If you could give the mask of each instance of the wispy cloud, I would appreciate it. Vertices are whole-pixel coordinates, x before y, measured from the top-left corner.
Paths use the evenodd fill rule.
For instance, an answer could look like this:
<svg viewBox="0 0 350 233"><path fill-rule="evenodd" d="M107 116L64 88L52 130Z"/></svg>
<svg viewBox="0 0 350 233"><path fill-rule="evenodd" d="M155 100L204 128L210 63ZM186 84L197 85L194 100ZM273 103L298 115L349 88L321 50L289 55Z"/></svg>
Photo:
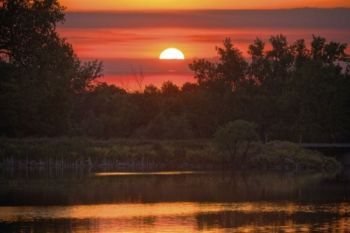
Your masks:
<svg viewBox="0 0 350 233"><path fill-rule="evenodd" d="M215 28L252 27L256 28L259 27L279 28L283 27L294 28L335 28L350 29L350 8L326 9L307 9L277 10L213 10L191 11L146 12L113 12L109 13L105 12L73 12L67 13L67 20L63 27L74 28L129 28L152 27L150 28L160 27Z"/></svg>
<svg viewBox="0 0 350 233"><path fill-rule="evenodd" d="M66 23L59 27L60 34L73 44L74 49L82 59L101 59L104 63L105 81L130 84L140 70L146 77L146 83L159 83L170 79L186 81L191 80L192 74L188 67L188 63L195 57L213 58L216 54L214 46L220 46L224 38L228 37L232 38L234 45L246 55L248 46L257 37L267 41L271 35L282 34L286 35L290 42L303 38L308 42L312 39L312 34L324 36L329 40L350 43L350 9L295 9L293 10L231 10L223 11L213 10L191 11L145 12L120 12L104 13L92 12L68 13ZM187 59L183 63L162 62L157 59L161 51L168 47L176 47L183 51Z"/></svg>

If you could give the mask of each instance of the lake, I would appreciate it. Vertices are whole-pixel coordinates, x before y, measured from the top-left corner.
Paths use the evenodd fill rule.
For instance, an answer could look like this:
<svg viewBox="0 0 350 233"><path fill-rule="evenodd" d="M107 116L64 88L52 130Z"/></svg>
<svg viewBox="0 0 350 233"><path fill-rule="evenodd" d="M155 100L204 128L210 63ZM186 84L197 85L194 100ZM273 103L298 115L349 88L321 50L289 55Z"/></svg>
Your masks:
<svg viewBox="0 0 350 233"><path fill-rule="evenodd" d="M350 175L298 174L235 173L221 172L172 172L131 173L123 172L88 173L63 173L59 171L51 171L14 173L10 171L1 171L0 178L0 232L80 232L196 232L350 232Z"/></svg>

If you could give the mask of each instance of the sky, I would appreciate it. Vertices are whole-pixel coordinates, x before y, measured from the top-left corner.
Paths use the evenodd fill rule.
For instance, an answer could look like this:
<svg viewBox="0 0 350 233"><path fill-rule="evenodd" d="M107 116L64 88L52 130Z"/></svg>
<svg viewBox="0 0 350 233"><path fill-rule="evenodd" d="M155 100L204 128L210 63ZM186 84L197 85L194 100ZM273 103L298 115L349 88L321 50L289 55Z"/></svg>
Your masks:
<svg viewBox="0 0 350 233"><path fill-rule="evenodd" d="M159 86L165 81L171 81L178 85L188 81L193 82L193 76L187 65L195 58L205 58L212 59L216 57L215 47L220 46L225 37L230 37L235 45L246 57L249 44L258 37L267 42L270 35L285 34L290 42L303 38L310 42L313 34L323 36L330 40L346 43L350 43L350 7L350 0L325 1L321 0L266 0L252 1L218 0L214 1L202 0L175 1L171 0L113 0L100 1L82 0L63 0L61 4L67 7L66 22L58 28L60 34L70 42L80 58L84 60L98 59L104 62L104 76L101 80L109 83L118 85L130 91L141 90L145 85L152 84ZM160 53L165 49L171 47L179 48L185 55L186 59L182 61L164 61L158 59ZM318 9L304 7L319 7Z"/></svg>
<svg viewBox="0 0 350 233"><path fill-rule="evenodd" d="M175 9L219 9L270 9L293 8L316 7L350 7L350 0L243 0L181 0L183 1L175 0L105 0L101 1L91 0L62 0L63 5L67 6L69 10L78 11L100 11L129 10L138 10Z"/></svg>

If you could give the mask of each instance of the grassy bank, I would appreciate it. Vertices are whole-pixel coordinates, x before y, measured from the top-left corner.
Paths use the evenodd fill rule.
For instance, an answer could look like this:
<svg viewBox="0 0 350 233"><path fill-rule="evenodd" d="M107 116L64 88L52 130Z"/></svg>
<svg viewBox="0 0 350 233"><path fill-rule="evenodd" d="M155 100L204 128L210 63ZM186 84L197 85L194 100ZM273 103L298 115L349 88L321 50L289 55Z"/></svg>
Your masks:
<svg viewBox="0 0 350 233"><path fill-rule="evenodd" d="M340 169L340 165L335 159L323 156L317 152L302 149L294 144L285 142L273 142L263 145L259 143L252 144L249 153L242 151L237 151L245 156L244 161L232 161L228 155L217 151L211 141L205 140L168 141L150 140L96 140L80 138L57 138L53 139L44 138L40 139L0 139L0 167L8 169L56 169L60 170L71 169L110 170L155 170L192 169L196 170L211 169L240 170L248 169L263 170L294 171L322 171L333 172Z"/></svg>

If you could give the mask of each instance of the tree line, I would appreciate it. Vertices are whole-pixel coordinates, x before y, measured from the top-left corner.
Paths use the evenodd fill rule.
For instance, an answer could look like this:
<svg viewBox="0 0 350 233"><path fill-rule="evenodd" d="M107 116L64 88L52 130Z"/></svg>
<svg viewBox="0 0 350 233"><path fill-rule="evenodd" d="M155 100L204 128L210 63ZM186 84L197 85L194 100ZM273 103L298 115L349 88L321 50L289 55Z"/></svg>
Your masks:
<svg viewBox="0 0 350 233"><path fill-rule="evenodd" d="M194 74L195 82L183 84L180 88L171 82L166 82L159 88L153 85L146 86L143 92L128 92L121 88L96 81L101 76L102 65L99 61L81 62L69 44L56 33L56 25L64 21L64 8L55 0L2 0L0 4L0 135L12 137L43 136L84 136L100 138L130 138L176 139L211 138L220 127L239 119L254 123L259 137L265 141L278 139L299 142L344 142L350 140L350 71L349 60L346 54L346 44L330 41L315 35L309 45L303 40L298 40L290 44L284 35L271 36L267 45L260 39L256 39L248 48L248 57L244 57L241 51L236 48L230 39L226 39L221 47L217 47L218 60L196 59L189 65Z"/></svg>

